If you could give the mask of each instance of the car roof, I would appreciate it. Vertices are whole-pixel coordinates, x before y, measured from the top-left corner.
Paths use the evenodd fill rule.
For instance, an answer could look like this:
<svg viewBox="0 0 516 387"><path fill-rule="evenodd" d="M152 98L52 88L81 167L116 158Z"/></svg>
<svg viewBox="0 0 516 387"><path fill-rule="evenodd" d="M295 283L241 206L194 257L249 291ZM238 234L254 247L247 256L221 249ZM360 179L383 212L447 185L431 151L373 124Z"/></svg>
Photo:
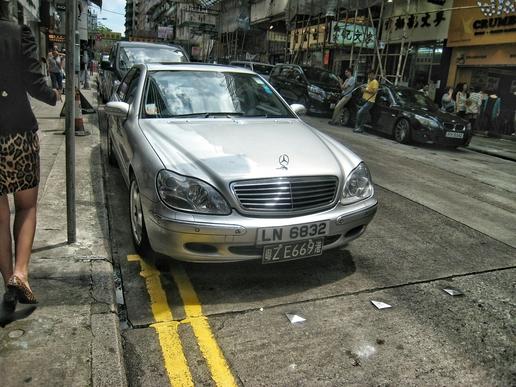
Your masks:
<svg viewBox="0 0 516 387"><path fill-rule="evenodd" d="M140 42L132 41L119 41L118 44L122 47L146 47L153 48L151 47L160 48L182 48L178 45L159 43Z"/></svg>
<svg viewBox="0 0 516 387"><path fill-rule="evenodd" d="M255 64L271 66L275 66L268 63L261 62L249 61L231 61L230 64L235 63L244 63Z"/></svg>
<svg viewBox="0 0 516 387"><path fill-rule="evenodd" d="M244 68L217 64L195 63L190 62L188 63L180 62L182 63L147 63L144 65L148 71L180 70L212 71L215 72L232 72L243 73L256 74L252 71Z"/></svg>

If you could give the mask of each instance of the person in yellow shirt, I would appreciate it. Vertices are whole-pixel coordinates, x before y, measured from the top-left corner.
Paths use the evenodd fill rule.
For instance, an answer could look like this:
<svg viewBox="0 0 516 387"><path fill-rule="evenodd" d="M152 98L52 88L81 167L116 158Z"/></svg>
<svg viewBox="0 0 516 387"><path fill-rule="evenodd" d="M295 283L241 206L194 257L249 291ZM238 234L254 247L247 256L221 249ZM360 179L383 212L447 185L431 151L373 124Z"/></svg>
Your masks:
<svg viewBox="0 0 516 387"><path fill-rule="evenodd" d="M379 83L375 78L375 73L372 69L368 73L368 82L366 87L363 92L362 98L364 101L364 103L357 113L355 129L354 128L353 132L359 133L363 132L363 125L365 116L373 106L375 101L376 95L379 87Z"/></svg>

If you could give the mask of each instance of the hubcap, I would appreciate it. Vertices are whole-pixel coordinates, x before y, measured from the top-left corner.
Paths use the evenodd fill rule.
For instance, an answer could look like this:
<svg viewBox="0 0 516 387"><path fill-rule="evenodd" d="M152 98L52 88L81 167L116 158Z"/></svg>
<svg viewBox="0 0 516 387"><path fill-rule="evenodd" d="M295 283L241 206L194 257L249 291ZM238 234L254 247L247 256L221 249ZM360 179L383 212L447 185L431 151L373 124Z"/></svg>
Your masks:
<svg viewBox="0 0 516 387"><path fill-rule="evenodd" d="M131 183L130 196L130 210L131 226L135 242L139 245L141 244L143 237L142 233L143 227L143 216L140 197L139 190L136 181L133 180Z"/></svg>
<svg viewBox="0 0 516 387"><path fill-rule="evenodd" d="M396 131L395 136L398 141L404 141L408 133L408 125L406 121L405 120L401 120L403 121L398 122L396 126Z"/></svg>

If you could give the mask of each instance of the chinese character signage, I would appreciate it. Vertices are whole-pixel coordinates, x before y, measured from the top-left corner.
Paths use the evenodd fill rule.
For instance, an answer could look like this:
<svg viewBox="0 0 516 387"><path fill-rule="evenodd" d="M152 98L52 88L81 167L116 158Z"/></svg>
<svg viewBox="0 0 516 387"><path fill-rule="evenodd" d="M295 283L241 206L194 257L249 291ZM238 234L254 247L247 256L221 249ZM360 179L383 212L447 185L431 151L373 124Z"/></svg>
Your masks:
<svg viewBox="0 0 516 387"><path fill-rule="evenodd" d="M449 25L451 17L451 11L442 10L453 4L452 0L446 0L445 6L440 6L424 2L413 3L407 11L402 2L394 3L389 3L385 11L385 17L383 22L381 40L390 43L400 43L402 40L415 42L435 40L443 40L447 38Z"/></svg>
<svg viewBox="0 0 516 387"><path fill-rule="evenodd" d="M332 22L331 28L330 43L334 43L338 45L349 46L353 45L357 46L361 46L365 48L375 48L376 33L376 29L370 26L353 24L347 24L343 22Z"/></svg>
<svg viewBox="0 0 516 387"><path fill-rule="evenodd" d="M492 16L486 16L486 9L476 6L476 0L455 0L455 6L459 7L475 6L474 8L456 9L452 12L447 46L451 47L460 46L489 45L493 44L512 43L516 42L516 11L508 14L504 12L499 14L495 13L487 13Z"/></svg>

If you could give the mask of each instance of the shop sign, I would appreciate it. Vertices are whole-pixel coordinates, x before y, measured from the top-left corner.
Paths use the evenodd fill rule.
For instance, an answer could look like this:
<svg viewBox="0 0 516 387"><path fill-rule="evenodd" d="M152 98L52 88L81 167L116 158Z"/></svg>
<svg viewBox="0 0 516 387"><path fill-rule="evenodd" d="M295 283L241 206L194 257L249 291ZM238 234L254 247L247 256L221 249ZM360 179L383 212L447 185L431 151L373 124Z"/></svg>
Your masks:
<svg viewBox="0 0 516 387"><path fill-rule="evenodd" d="M65 35L59 34L49 33L48 35L48 39L50 42L57 43L65 43Z"/></svg>
<svg viewBox="0 0 516 387"><path fill-rule="evenodd" d="M330 43L345 46L349 46L353 45L371 49L375 47L376 33L376 29L372 27L363 25L349 24L342 22L332 22L330 38Z"/></svg>
<svg viewBox="0 0 516 387"><path fill-rule="evenodd" d="M386 42L391 43L400 43L402 40L415 42L437 40L443 40L447 38L449 25L451 17L451 11L442 9L452 5L452 0L446 0L444 7L426 2L416 2L411 4L407 11L405 2L388 3L386 7L381 39Z"/></svg>
<svg viewBox="0 0 516 387"><path fill-rule="evenodd" d="M485 16L486 8L476 7L471 8L459 9L453 10L449 28L448 47L499 44L516 42L516 12L508 14L502 13L506 8L500 8L500 16ZM455 7L465 7L477 4L475 0L455 0ZM489 12L488 15L495 15L495 13Z"/></svg>
<svg viewBox="0 0 516 387"><path fill-rule="evenodd" d="M488 17L495 16L499 16L504 14L508 15L508 14L516 12L516 3L512 0L497 0L483 1L477 0L476 2L478 6L484 15Z"/></svg>

